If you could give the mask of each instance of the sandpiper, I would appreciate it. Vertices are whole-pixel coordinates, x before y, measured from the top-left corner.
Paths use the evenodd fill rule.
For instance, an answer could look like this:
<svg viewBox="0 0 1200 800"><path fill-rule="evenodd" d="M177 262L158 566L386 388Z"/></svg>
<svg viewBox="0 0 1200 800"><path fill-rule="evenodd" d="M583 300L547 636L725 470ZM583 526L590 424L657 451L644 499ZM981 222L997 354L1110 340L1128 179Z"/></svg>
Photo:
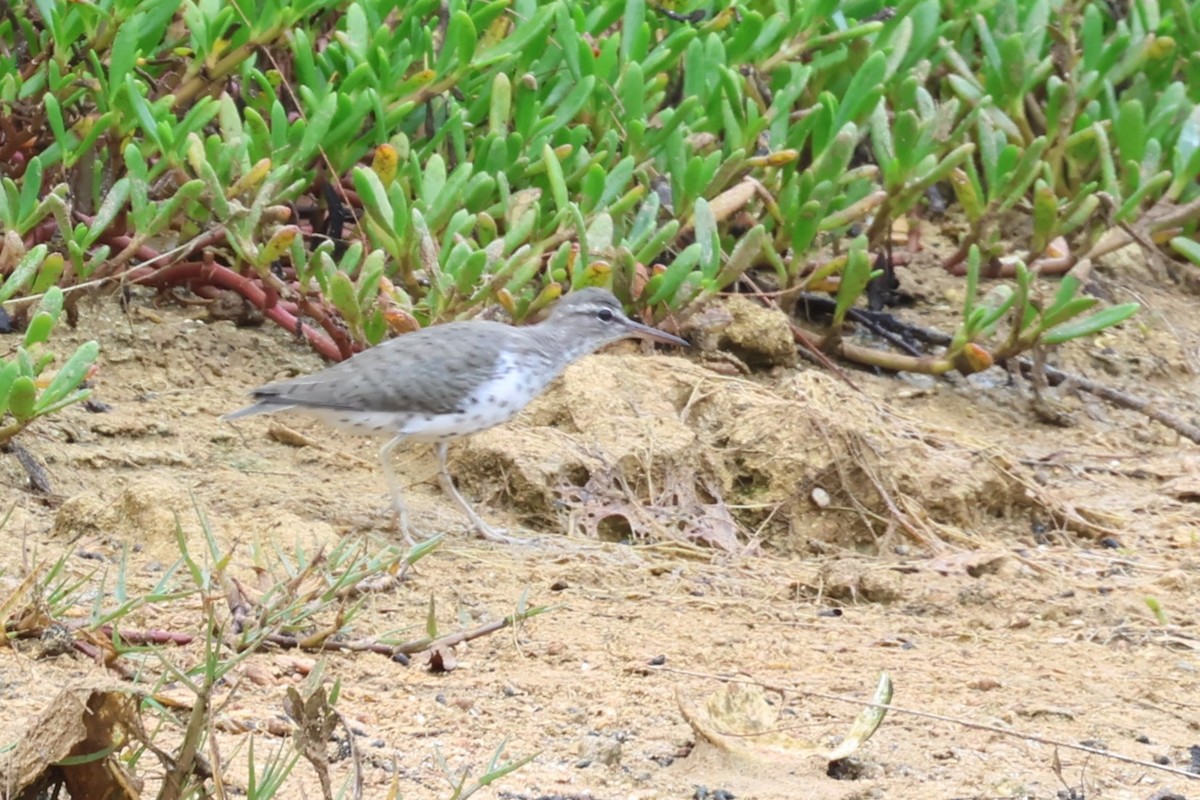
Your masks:
<svg viewBox="0 0 1200 800"><path fill-rule="evenodd" d="M408 542L414 541L408 515L391 462L392 451L404 440L436 443L441 486L466 515L479 535L488 540L509 542L515 540L485 522L455 487L446 464L448 442L492 427L512 419L574 361L608 343L634 336L688 347L687 341L630 319L613 293L593 287L566 294L542 323L518 327L493 321L469 320L433 326L389 340L317 373L262 386L251 393L256 403L224 416L227 421L260 413L291 411L314 417L335 428L358 434L390 437L378 452L401 530Z"/></svg>

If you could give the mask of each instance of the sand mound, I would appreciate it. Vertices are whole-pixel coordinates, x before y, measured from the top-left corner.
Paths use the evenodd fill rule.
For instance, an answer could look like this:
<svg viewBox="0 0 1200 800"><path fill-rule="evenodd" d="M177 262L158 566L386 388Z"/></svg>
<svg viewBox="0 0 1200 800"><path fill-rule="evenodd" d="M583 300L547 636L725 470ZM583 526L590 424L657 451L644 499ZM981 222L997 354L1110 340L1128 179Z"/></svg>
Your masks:
<svg viewBox="0 0 1200 800"><path fill-rule="evenodd" d="M994 449L955 439L948 432L927 430L891 412L827 375L802 371L770 388L752 381L722 376L679 358L606 355L584 360L567 370L558 389L541 398L514 424L478 435L456 454L455 474L474 491L511 510L530 526L607 539L684 539L731 549L761 539L787 551L827 543L872 553L901 535L932 546L945 526L970 530L984 519L1020 515L1029 507L1024 481Z"/></svg>

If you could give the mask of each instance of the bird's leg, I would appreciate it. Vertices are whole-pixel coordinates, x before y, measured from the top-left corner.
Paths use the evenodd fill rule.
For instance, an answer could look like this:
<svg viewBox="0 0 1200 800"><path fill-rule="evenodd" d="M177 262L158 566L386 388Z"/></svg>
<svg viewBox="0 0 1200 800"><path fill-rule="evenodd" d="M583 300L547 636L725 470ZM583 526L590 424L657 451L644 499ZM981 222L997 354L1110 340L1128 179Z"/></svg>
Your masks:
<svg viewBox="0 0 1200 800"><path fill-rule="evenodd" d="M448 443L442 442L437 445L437 455L439 463L439 479L444 492L452 498L467 516L480 537L486 540L505 543L525 543L525 540L507 535L503 529L494 528L482 519L462 495L458 491L448 471L447 463Z"/></svg>
<svg viewBox="0 0 1200 800"><path fill-rule="evenodd" d="M393 450L406 438L401 435L397 435L384 444L379 452L379 457L392 499L396 523L409 546L415 545L416 541L409 523L407 509L402 496L399 484L391 465Z"/></svg>

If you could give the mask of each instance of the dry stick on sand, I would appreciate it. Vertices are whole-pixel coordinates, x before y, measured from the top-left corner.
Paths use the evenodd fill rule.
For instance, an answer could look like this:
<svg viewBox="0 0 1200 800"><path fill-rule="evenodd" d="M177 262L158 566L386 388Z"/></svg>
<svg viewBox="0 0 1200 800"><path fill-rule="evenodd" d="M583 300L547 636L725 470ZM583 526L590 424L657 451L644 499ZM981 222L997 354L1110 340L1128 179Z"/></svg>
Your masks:
<svg viewBox="0 0 1200 800"><path fill-rule="evenodd" d="M1083 752L1100 757L1168 773L1195 781L1200 779L1200 775L1186 770L1139 759L1071 742L1057 740L1034 734L1024 733L982 723L887 704L873 703L866 700L804 689L789 685L774 684L747 678L731 677L661 666L650 665L643 668L653 672L663 672L702 678L723 683L737 683L757 686L785 695L789 692L797 696L810 697L858 706L866 706L885 710L894 713L939 721L1031 742ZM755 734L763 735L786 731L787 726Z"/></svg>
<svg viewBox="0 0 1200 800"><path fill-rule="evenodd" d="M1136 411L1165 426L1196 443L1200 443L1200 428L1165 410L1153 400L1125 392L1072 373L1068 373L1045 364L1042 369L1052 385L1056 385L1066 382L1071 386L1107 401L1116 406ZM1033 360L1021 357L1016 360L1023 374L1028 375L1034 369Z"/></svg>
<svg viewBox="0 0 1200 800"><path fill-rule="evenodd" d="M370 652L407 662L409 656L453 646L480 638L513 626L534 615L527 612L523 615L510 615L467 631L460 631L436 638L426 637L394 645L370 639L340 640L327 636L305 637L280 633L268 634L258 644L259 648L266 643L284 649L300 649L308 651L351 652ZM196 639L194 635L162 630L150 630L140 631L122 630L119 635L128 644L186 646ZM119 661L117 654L106 651L92 643L75 640L73 647L98 664L112 670L125 679L132 680L136 677L132 670Z"/></svg>
<svg viewBox="0 0 1200 800"><path fill-rule="evenodd" d="M1104 400L1117 407L1138 412L1196 443L1200 443L1200 427L1190 423L1181 417L1164 409L1162 402L1120 390L1077 374L1067 372L1044 364L1042 369L1046 378L1051 386L1057 386L1063 383ZM904 328L921 339L935 345L948 346L951 342L951 337L939 331L905 323ZM1030 377L1036 368L1033 359L1018 355L1014 360L1024 376ZM833 301L826 298L805 296L805 302L811 306L833 308ZM772 307L778 308L772 299L751 284L759 299ZM866 312L856 308L853 313L863 315L860 321L866 318ZM798 335L798 340L804 345L808 340L801 340ZM793 323L793 332L798 330Z"/></svg>
<svg viewBox="0 0 1200 800"><path fill-rule="evenodd" d="M335 651L368 652L380 654L394 659L400 657L404 658L440 648L450 647L494 633L511 626L525 618L515 619L518 615L510 615L470 630L453 633L437 638L426 637L396 645L390 645L371 639L339 640L327 638L305 644L306 640L299 637L286 634L270 634L262 641L286 649L296 649Z"/></svg>

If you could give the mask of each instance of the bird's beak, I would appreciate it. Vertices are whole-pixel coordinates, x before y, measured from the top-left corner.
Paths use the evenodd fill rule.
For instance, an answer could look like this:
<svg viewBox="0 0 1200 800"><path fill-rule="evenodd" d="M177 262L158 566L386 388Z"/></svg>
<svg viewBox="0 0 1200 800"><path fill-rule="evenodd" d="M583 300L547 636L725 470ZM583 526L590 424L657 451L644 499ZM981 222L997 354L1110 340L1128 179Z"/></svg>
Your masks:
<svg viewBox="0 0 1200 800"><path fill-rule="evenodd" d="M684 339L649 326L630 320L626 320L626 326L630 333L635 336L653 341L685 347L691 347L690 343Z"/></svg>

